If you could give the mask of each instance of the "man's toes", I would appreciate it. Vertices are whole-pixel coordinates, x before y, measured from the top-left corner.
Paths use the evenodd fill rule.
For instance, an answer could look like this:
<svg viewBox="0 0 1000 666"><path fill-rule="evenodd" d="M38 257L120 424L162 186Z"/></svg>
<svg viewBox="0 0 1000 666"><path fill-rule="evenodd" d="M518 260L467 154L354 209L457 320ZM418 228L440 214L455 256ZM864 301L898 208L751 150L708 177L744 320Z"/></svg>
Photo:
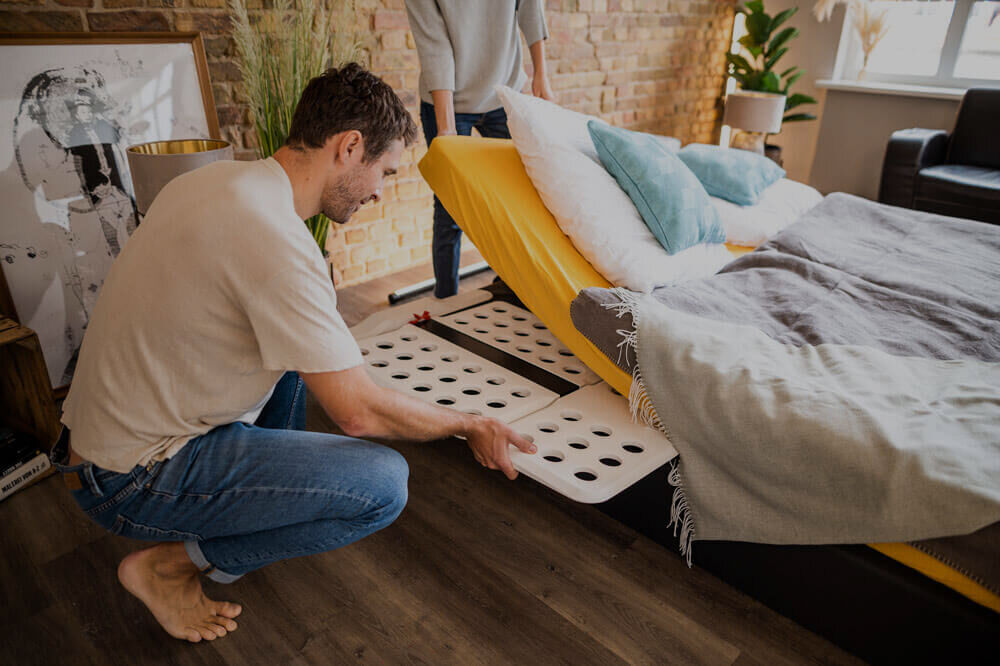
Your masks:
<svg viewBox="0 0 1000 666"><path fill-rule="evenodd" d="M214 623L223 627L229 632L235 631L237 628L237 622L229 618L222 616L217 616L212 619Z"/></svg>
<svg viewBox="0 0 1000 666"><path fill-rule="evenodd" d="M229 602L221 602L217 604L216 611L217 614L228 618L236 618L242 611L241 605Z"/></svg>
<svg viewBox="0 0 1000 666"><path fill-rule="evenodd" d="M213 627L217 625L211 625L207 623L198 626L198 630L201 635L203 639L210 641L216 639L218 636Z"/></svg>
<svg viewBox="0 0 1000 666"><path fill-rule="evenodd" d="M190 627L186 629L185 628L183 638L190 642L195 643L202 641L202 635L196 628Z"/></svg>

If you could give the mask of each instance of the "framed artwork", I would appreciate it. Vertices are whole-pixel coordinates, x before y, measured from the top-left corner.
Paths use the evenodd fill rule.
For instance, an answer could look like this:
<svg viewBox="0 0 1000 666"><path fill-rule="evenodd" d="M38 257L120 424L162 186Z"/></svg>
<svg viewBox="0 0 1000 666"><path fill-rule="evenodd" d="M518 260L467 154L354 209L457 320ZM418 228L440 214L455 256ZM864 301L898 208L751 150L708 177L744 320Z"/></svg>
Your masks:
<svg viewBox="0 0 1000 666"><path fill-rule="evenodd" d="M139 222L125 151L128 146L151 141L194 138L220 138L203 45L199 33L0 34L0 62L4 62L0 86L0 246L0 292L0 307L38 334L53 387L65 389L72 377L81 342L107 271Z"/></svg>

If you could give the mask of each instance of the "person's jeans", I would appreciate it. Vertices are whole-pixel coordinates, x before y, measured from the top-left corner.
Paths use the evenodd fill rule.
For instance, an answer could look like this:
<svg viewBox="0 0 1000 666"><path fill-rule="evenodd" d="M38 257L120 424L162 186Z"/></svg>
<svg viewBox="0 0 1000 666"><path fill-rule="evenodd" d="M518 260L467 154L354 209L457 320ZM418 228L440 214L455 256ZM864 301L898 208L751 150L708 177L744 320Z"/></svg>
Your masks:
<svg viewBox="0 0 1000 666"><path fill-rule="evenodd" d="M434 199L433 220L432 258L436 284L434 292L436 297L443 298L454 295L457 291L461 248L461 231L435 195ZM482 137L511 139L508 128L506 113L502 107L488 112L471 114L455 113L456 127L458 134L468 136L474 127ZM433 105L422 101L420 114L424 134L428 147L437 134L436 118Z"/></svg>
<svg viewBox="0 0 1000 666"><path fill-rule="evenodd" d="M407 502L408 465L399 453L382 445L343 436L305 431L305 387L296 373L285 373L255 424L236 423L220 426L188 442L174 457L120 474L89 463L66 466L68 433L65 429L52 453L53 464L63 473L77 475L81 488L71 491L75 500L90 518L116 535L154 541L182 541L193 563L216 582L232 582L245 573L283 559L328 551L352 543L392 523Z"/></svg>

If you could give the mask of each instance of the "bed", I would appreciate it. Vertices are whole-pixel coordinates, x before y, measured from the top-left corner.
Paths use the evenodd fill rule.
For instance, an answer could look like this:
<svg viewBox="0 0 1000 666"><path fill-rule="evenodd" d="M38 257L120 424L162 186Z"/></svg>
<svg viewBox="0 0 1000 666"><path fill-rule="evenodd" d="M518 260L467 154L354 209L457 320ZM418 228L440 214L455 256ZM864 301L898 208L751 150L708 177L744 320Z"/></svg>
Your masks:
<svg viewBox="0 0 1000 666"><path fill-rule="evenodd" d="M887 660L909 654L922 660L932 654L955 655L949 651L1000 631L1000 597L967 576L905 544L878 544L866 546L773 546L733 542L718 542L701 547L696 563L857 654L873 660ZM510 141L443 136L435 141L420 165L421 172L450 213L520 301L539 318L585 364L624 395L630 390L632 378L577 330L570 317L570 302L585 288L611 286L578 252L541 201ZM662 543L676 545L676 539L666 528L666 516L649 507L667 504L666 468L661 468L601 508ZM736 255L747 249L731 247Z"/></svg>

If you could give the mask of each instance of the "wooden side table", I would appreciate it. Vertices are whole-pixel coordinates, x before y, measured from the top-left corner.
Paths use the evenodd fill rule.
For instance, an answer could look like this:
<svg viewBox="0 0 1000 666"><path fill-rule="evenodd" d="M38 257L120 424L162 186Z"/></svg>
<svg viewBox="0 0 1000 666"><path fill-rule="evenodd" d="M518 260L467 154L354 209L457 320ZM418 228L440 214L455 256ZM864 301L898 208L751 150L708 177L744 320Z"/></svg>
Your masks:
<svg viewBox="0 0 1000 666"><path fill-rule="evenodd" d="M56 408L53 392L37 335L31 330L8 318L0 318L0 412L11 427L36 437L42 450L46 452L54 443L60 431L59 415Z"/></svg>

